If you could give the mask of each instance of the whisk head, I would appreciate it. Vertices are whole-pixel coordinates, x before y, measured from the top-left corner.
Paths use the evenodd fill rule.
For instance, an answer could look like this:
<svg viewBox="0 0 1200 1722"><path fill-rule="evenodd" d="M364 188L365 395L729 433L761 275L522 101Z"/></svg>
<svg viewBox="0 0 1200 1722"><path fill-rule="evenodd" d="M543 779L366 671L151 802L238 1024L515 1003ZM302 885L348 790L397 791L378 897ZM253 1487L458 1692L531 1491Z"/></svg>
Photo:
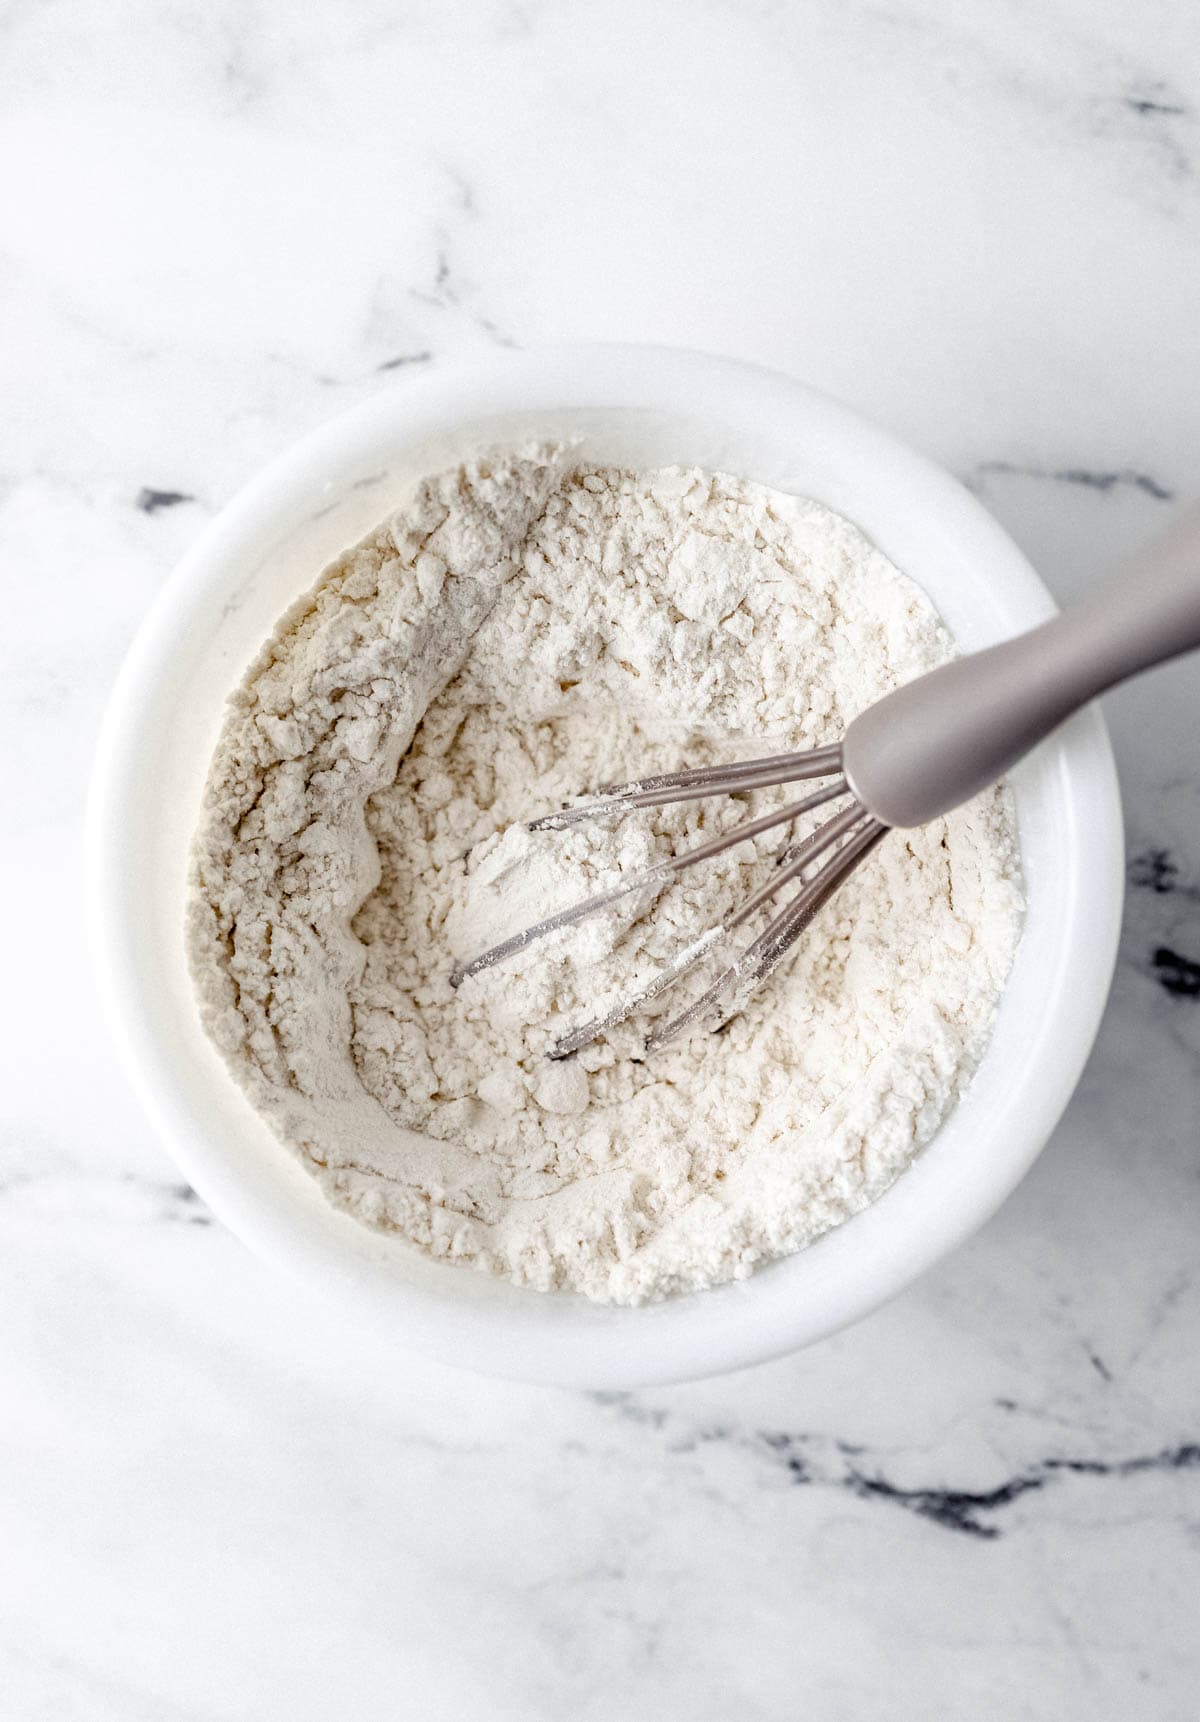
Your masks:
<svg viewBox="0 0 1200 1722"><path fill-rule="evenodd" d="M791 883L798 882L798 890L749 946L727 963L704 992L676 1016L655 1025L647 1039L647 1051L664 1045L704 1018L728 1019L788 954L816 914L889 829L861 806L843 773L840 744L725 765L714 765L659 775L611 787L592 800L533 820L529 831L561 830L582 822L673 803L736 794L806 780L830 780L800 799L741 822L715 837L632 874L615 887L577 901L455 967L450 978L453 986L510 958L547 935L574 926L635 892L660 889L676 875L768 830L794 822L820 807L842 804L809 835L783 849L769 878L742 903L688 944L652 980L602 1016L578 1025L555 1042L550 1057L566 1058L628 1018L707 959Z"/></svg>

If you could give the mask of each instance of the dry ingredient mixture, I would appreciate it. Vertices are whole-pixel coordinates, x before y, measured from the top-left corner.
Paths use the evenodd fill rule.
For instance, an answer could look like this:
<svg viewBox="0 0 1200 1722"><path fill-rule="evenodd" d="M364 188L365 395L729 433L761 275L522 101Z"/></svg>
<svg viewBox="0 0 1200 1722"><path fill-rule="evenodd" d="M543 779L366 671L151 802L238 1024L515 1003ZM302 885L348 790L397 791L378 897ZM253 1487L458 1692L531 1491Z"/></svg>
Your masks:
<svg viewBox="0 0 1200 1722"><path fill-rule="evenodd" d="M537 447L494 454L425 481L387 523L342 557L287 614L235 693L211 769L194 856L189 953L205 1023L241 1085L340 1206L430 1253L531 1286L627 1303L724 1282L803 1245L879 1196L937 1130L978 1064L1020 931L1021 899L1012 807L1002 788L920 831L890 835L810 927L794 958L728 1026L644 1056L645 1015L566 1061L547 1060L554 1039L648 979L762 878L781 842L775 831L514 960L450 989L451 965L554 909L746 816L746 803L711 800L533 836L520 823L603 783L680 766L829 742L865 704L948 657L952 642L926 598L847 522L819 505L712 472L589 467L567 448ZM690 994L670 990L650 1008L675 1013Z"/></svg>

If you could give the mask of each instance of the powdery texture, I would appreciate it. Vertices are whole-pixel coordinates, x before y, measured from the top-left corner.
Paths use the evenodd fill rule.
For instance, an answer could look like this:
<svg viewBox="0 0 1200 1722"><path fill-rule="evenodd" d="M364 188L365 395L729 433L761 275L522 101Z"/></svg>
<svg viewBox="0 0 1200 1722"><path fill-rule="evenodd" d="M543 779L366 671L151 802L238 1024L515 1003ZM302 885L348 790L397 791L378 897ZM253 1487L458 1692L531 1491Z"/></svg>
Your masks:
<svg viewBox="0 0 1200 1722"><path fill-rule="evenodd" d="M286 617L236 693L213 764L196 849L189 946L205 1024L254 1101L342 1207L430 1252L535 1287L628 1303L723 1282L803 1245L879 1196L947 1117L980 1058L1020 931L1021 906L1011 802L1000 789L918 832L890 835L807 931L794 958L720 1035L701 1033L643 1059L645 1015L562 1063L545 1057L556 1037L645 982L762 879L781 838L775 832L682 876L651 903L644 895L451 991L451 962L746 815L745 802L709 801L533 836L520 823L599 784L652 771L828 742L869 702L948 657L952 643L928 602L855 528L819 505L707 472L588 469L561 450L539 448L488 459L426 481L393 519L336 563ZM679 1009L672 989L650 1011ZM788 792L755 796L755 812Z"/></svg>

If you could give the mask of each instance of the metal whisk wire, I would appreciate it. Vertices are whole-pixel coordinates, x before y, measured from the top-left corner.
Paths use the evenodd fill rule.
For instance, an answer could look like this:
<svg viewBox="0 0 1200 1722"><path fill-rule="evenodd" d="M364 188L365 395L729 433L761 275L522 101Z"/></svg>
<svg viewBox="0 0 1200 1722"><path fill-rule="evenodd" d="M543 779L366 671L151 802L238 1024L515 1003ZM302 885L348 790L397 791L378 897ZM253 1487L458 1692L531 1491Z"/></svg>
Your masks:
<svg viewBox="0 0 1200 1722"><path fill-rule="evenodd" d="M608 1011L563 1035L550 1052L555 1059L571 1055L636 1012L702 962L792 881L801 879L801 889L760 935L686 1010L653 1030L646 1047L660 1047L733 996L747 995L781 962L822 905L887 831L855 798L841 770L841 747L828 747L658 775L613 787L587 803L540 817L529 824L529 831L561 830L587 820L685 801L741 793L807 779L830 778L834 781L793 802L732 826L729 830L629 876L616 887L578 901L457 966L450 975L453 986L519 953L541 938L576 925L635 892L661 888L681 872L776 827L788 825L819 807L849 798L848 804L779 856L773 874L741 904L690 943L650 981ZM826 854L829 859L805 882L804 868Z"/></svg>

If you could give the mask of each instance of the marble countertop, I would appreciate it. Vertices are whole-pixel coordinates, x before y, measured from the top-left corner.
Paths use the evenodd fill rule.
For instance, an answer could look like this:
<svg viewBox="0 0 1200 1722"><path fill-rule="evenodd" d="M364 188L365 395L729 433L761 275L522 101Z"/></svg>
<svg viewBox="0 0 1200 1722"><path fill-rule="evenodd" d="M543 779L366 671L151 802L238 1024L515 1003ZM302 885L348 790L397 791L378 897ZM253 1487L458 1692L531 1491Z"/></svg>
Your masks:
<svg viewBox="0 0 1200 1722"><path fill-rule="evenodd" d="M610 337L698 345L794 371L942 459L985 499L1064 599L1083 591L1200 490L1196 296L1200 267L1200 24L1170 0L1005 0L687 4L281 0L65 0L0 12L0 521L5 931L0 1167L0 1711L3 1722L283 1722L411 1717L423 1722L757 1722L1128 1717L1193 1722L1200 1671L1200 771L1196 750L1200 665L1178 664L1108 701L1128 809L1130 893L1119 972L1097 1048L1070 1111L1031 1176L985 1231L873 1319L805 1354L736 1377L620 1396L553 1393L481 1381L381 1348L255 1261L186 1188L117 1075L84 960L78 842L90 751L110 679L171 562L248 473L310 426L393 378L481 344Z"/></svg>

